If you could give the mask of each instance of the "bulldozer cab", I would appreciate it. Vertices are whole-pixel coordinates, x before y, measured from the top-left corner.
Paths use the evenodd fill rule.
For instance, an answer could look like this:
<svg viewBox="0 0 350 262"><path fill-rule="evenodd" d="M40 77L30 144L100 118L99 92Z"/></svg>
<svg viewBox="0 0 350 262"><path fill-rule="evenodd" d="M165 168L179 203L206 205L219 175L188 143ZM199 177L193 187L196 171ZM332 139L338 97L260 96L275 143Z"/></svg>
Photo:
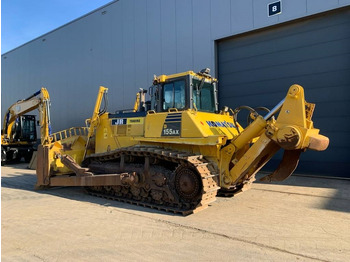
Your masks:
<svg viewBox="0 0 350 262"><path fill-rule="evenodd" d="M217 84L217 80L209 75L209 69L205 69L198 73L190 71L184 73L172 75L163 75L154 78L153 86L150 87L149 93L151 97L150 105L150 109L157 112L180 111L191 109L198 111L215 113L213 112L218 112Z"/></svg>

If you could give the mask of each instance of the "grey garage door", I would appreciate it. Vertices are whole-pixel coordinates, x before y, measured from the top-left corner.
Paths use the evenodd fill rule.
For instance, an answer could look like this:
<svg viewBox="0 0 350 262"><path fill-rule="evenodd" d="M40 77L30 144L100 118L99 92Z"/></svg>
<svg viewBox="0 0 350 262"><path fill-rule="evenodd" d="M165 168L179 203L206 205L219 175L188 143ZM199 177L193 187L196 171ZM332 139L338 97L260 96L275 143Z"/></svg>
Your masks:
<svg viewBox="0 0 350 262"><path fill-rule="evenodd" d="M317 103L313 119L316 128L320 129L322 133L330 138L330 146L325 152L315 152L309 151L303 154L297 172L321 174L350 177L350 57L350 9L344 9L337 12L330 12L316 17L283 25L265 30L221 40L217 42L218 73L219 85L219 99L220 105L227 105L234 108L240 105L249 105L253 107L264 106L271 108L285 96L290 85L297 83L304 87L307 101Z"/></svg>

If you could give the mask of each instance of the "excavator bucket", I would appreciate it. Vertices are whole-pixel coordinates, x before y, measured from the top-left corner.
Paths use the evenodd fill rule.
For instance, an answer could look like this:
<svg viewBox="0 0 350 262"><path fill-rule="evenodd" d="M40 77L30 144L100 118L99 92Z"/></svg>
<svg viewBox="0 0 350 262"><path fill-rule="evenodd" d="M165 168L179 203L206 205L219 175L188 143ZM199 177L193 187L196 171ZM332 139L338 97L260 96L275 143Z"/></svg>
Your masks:
<svg viewBox="0 0 350 262"><path fill-rule="evenodd" d="M271 174L264 177L259 180L265 182L282 181L288 178L295 170L296 169L299 162L299 158L302 151L303 150L285 150L284 153L282 160L279 165L277 169Z"/></svg>

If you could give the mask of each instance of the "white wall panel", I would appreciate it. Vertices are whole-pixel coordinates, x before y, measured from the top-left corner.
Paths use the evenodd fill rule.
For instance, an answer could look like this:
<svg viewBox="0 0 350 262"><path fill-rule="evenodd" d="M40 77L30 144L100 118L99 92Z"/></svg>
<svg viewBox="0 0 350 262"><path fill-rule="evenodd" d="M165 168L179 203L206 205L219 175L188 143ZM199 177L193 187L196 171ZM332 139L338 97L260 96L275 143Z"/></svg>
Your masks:
<svg viewBox="0 0 350 262"><path fill-rule="evenodd" d="M350 4L350 0L339 0L339 6L345 5L343 6L348 5Z"/></svg>
<svg viewBox="0 0 350 262"><path fill-rule="evenodd" d="M146 88L145 83L150 83L150 74L153 74L148 72L148 47L147 43L148 39L147 24L147 12L145 11L147 8L147 1L136 1L134 8L135 8L134 35L135 42L134 44L135 60L134 58L135 64L135 76L133 76L135 83L135 87L138 91L140 88Z"/></svg>
<svg viewBox="0 0 350 262"><path fill-rule="evenodd" d="M281 22L290 20L296 16L302 17L303 16L307 15L307 2L304 0L283 0L282 5L282 12L279 16L279 21Z"/></svg>
<svg viewBox="0 0 350 262"><path fill-rule="evenodd" d="M240 33L245 31L249 31L254 28L253 11L253 0L239 1L231 0L231 34L235 34Z"/></svg>
<svg viewBox="0 0 350 262"><path fill-rule="evenodd" d="M177 72L191 70L193 67L193 33L192 18L193 20L192 11L192 1L178 0L176 3L175 11L176 15L176 53L177 65L176 70Z"/></svg>
<svg viewBox="0 0 350 262"><path fill-rule="evenodd" d="M112 38L111 43L111 49L108 50L108 55L113 62L112 67L107 69L110 75L109 78L111 82L111 85L108 85L105 81L105 86L109 88L109 100L112 107L110 108L111 112L124 107L124 95L125 89L123 85L124 83L124 75L123 54L124 53L123 46L123 36L124 38L123 29L123 6L119 3L117 3L108 7L108 12L106 15L111 17L111 23L109 26L110 30L110 34ZM97 38L98 36L92 36ZM92 87L96 88L97 86Z"/></svg>
<svg viewBox="0 0 350 262"><path fill-rule="evenodd" d="M313 13L319 12L324 10L336 8L339 4L338 0L307 0L307 9L308 13L312 14Z"/></svg>
<svg viewBox="0 0 350 262"><path fill-rule="evenodd" d="M134 95L138 90L135 79L136 74L135 65L135 32L134 34L135 26L134 28L135 20L134 9L135 1L121 1L122 7L122 22L122 27L123 41L122 47L123 53L123 84L122 88L123 94L123 105L124 109L127 105L129 105L128 101L131 101L135 97ZM108 51L111 52L111 50Z"/></svg>
<svg viewBox="0 0 350 262"><path fill-rule="evenodd" d="M215 59L213 59L214 53L214 42L210 39L212 39L211 32L211 13L210 0L192 0L193 18L193 68L190 70L199 71L204 68L208 67L214 70L214 63ZM200 7L200 12L196 10Z"/></svg>
<svg viewBox="0 0 350 262"><path fill-rule="evenodd" d="M218 1L214 0L211 0L211 16L210 14L211 22L211 34L212 38L217 39L225 36L231 33L231 1L229 0L222 0ZM196 11L200 13L200 9Z"/></svg>
<svg viewBox="0 0 350 262"><path fill-rule="evenodd" d="M171 74L176 71L177 63L177 50L176 19L176 2L172 0L162 0L161 3L161 11L160 15L161 19L161 38L162 68L162 74ZM155 72L149 72L152 77Z"/></svg>
<svg viewBox="0 0 350 262"><path fill-rule="evenodd" d="M146 8L147 15L147 32L148 36L147 40L148 52L148 75L160 74L162 70L161 36L161 21L160 10L161 3L160 5L161 0L151 0L147 2L147 10Z"/></svg>
<svg viewBox="0 0 350 262"><path fill-rule="evenodd" d="M153 74L169 74L192 69L196 71L209 66L215 76L215 40L224 37L295 19L350 4L350 0L282 0L282 14L272 17L267 17L267 4L274 0L131 0L118 0L105 6L7 53L2 56L2 90L1 99L3 112L17 100L28 96L43 86L48 87L52 100L53 131L83 124L84 119L91 115L99 85L104 85L109 88L109 110L113 112L118 109L132 107L136 91L140 88L147 88L152 84Z"/></svg>

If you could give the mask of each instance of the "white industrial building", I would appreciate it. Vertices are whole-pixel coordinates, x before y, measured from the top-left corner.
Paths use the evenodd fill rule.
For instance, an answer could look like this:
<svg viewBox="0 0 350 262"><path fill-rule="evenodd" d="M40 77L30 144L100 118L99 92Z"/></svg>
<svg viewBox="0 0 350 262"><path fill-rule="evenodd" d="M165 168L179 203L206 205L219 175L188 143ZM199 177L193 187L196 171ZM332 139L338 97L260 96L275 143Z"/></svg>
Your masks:
<svg viewBox="0 0 350 262"><path fill-rule="evenodd" d="M319 173L331 173L336 176L349 176L350 160L349 154L350 118L349 108L350 90L350 0L132 0L117 0L2 55L1 90L2 113L18 99L27 97L43 86L49 90L52 103L52 125L54 131L84 124L84 120L91 115L99 85L109 87L109 111L132 107L136 92L141 88L148 88L152 83L153 75L168 74L190 70L197 71L206 67L211 68L211 73L219 79L219 101L221 106L226 105L234 108L240 105L263 106L272 107L284 97L290 85L297 83L304 86L307 101L317 103L313 120L322 133L330 138L330 148L324 152L308 152L303 155L299 170L305 172L312 170Z"/></svg>

